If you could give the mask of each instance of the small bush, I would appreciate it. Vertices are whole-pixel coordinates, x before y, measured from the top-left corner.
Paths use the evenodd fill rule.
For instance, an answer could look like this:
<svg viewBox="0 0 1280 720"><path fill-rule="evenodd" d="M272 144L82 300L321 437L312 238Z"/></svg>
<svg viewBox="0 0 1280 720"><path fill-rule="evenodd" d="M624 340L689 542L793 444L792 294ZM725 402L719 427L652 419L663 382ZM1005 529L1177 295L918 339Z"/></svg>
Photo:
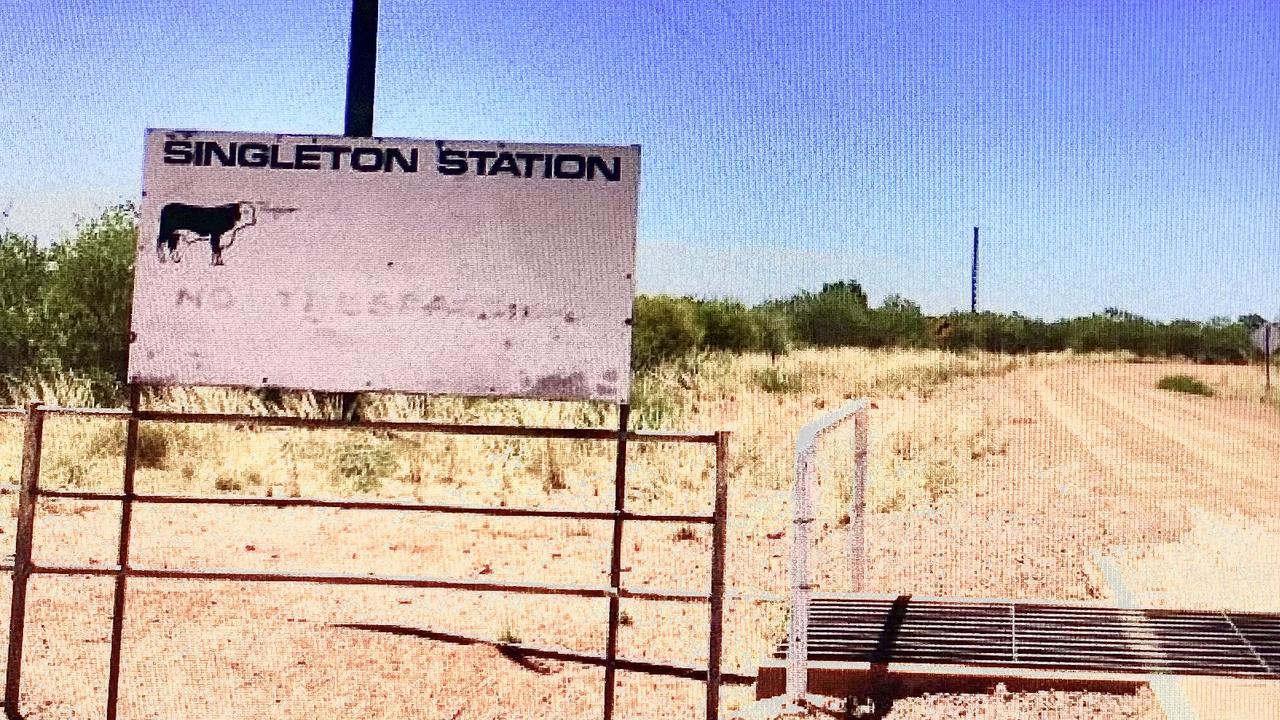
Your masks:
<svg viewBox="0 0 1280 720"><path fill-rule="evenodd" d="M522 639L512 626L508 625L503 628L498 637L498 642L508 644L518 644L522 643Z"/></svg>
<svg viewBox="0 0 1280 720"><path fill-rule="evenodd" d="M762 343L762 329L760 324L747 307L739 302L727 300L706 300L697 304L697 319L703 330L702 347L709 349L736 352L746 352L759 348Z"/></svg>
<svg viewBox="0 0 1280 720"><path fill-rule="evenodd" d="M803 387L801 376L795 373L785 371L773 366L753 372L752 381L764 391L776 393L796 393L802 391Z"/></svg>
<svg viewBox="0 0 1280 720"><path fill-rule="evenodd" d="M215 481L215 489L224 492L232 492L242 490L243 486L237 477L233 474L220 474Z"/></svg>
<svg viewBox="0 0 1280 720"><path fill-rule="evenodd" d="M932 502L937 502L946 497L955 493L959 484L959 475L954 465L948 462L939 462L928 466L925 470L923 488Z"/></svg>
<svg viewBox="0 0 1280 720"><path fill-rule="evenodd" d="M348 482L355 492L372 492L377 490L396 465L394 454L388 445L364 440L353 440L337 446L334 470L340 480Z"/></svg>
<svg viewBox="0 0 1280 720"><path fill-rule="evenodd" d="M618 625L625 627L629 627L634 625L634 620L625 610L621 610L618 619Z"/></svg>
<svg viewBox="0 0 1280 720"><path fill-rule="evenodd" d="M156 469L164 467L168 456L175 444L172 436L173 430L149 424L140 424L138 431L138 440L136 460L138 468L149 468Z"/></svg>
<svg viewBox="0 0 1280 720"><path fill-rule="evenodd" d="M1180 374L1165 376L1157 383L1156 388L1165 390L1209 397L1214 395L1213 389L1203 382L1189 375Z"/></svg>
<svg viewBox="0 0 1280 720"><path fill-rule="evenodd" d="M636 300L634 310L634 329L632 337L632 364L637 370L654 367L664 361L692 352L698 348L702 340L703 332L698 320L696 306L691 299L659 295L655 296L639 296Z"/></svg>
<svg viewBox="0 0 1280 720"><path fill-rule="evenodd" d="M666 428L676 423L681 415L681 409L673 389L668 387L661 378L650 372L636 374L633 379L630 396L631 425L638 429L657 429Z"/></svg>
<svg viewBox="0 0 1280 720"><path fill-rule="evenodd" d="M548 440L545 446L543 487L544 493L567 489L568 485L563 468L558 458L552 441Z"/></svg>
<svg viewBox="0 0 1280 720"><path fill-rule="evenodd" d="M679 541L692 541L697 539L698 537L696 530L692 527L688 525L683 525L678 528L674 535L674 540Z"/></svg>

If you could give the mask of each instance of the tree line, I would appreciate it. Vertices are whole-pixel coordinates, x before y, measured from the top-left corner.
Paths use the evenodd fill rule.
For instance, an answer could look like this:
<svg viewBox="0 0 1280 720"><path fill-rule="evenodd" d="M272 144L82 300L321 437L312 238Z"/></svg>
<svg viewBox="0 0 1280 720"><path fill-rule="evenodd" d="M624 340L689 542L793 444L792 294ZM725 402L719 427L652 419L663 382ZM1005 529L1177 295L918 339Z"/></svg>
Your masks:
<svg viewBox="0 0 1280 720"><path fill-rule="evenodd" d="M1084 317L1047 321L1014 313L954 313L927 316L916 303L895 294L873 308L858 281L844 280L751 306L735 300L645 295L637 297L634 310L633 365L640 371L699 350L782 354L794 347L934 348L1019 353L1054 351L1129 351L1143 356L1181 358L1208 363L1242 363L1255 356L1248 334L1264 320L1256 314L1230 319L1155 321L1113 308ZM125 377L128 341L127 334L137 216L132 205L120 205L79 223L69 237L43 247L34 238L11 232L0 233L0 380L68 372L88 380L104 399L117 395Z"/></svg>
<svg viewBox="0 0 1280 720"><path fill-rule="evenodd" d="M1245 363L1257 356L1249 334L1265 320L1255 313L1232 319L1154 321L1113 307L1087 316L1048 321L1015 313L957 311L942 315L925 315L914 301L893 294L873 308L859 282L848 280L824 284L818 292L806 291L751 306L732 300L661 296L637 297L633 360L640 369L695 350L757 351L778 354L794 347L937 348L956 351L981 350L1014 354L1071 350L1079 352L1128 351L1144 357L1180 358L1202 363Z"/></svg>

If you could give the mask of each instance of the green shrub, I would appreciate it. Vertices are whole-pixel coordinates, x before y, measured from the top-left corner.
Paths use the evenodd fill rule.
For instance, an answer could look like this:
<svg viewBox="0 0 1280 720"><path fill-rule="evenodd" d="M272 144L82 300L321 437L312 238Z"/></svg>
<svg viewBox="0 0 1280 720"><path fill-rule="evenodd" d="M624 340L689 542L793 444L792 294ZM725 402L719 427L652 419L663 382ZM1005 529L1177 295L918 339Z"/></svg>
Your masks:
<svg viewBox="0 0 1280 720"><path fill-rule="evenodd" d="M740 302L725 300L700 301L697 305L697 318L702 330L702 348L736 352L745 352L759 349L762 344L762 329L750 310Z"/></svg>
<svg viewBox="0 0 1280 720"><path fill-rule="evenodd" d="M692 527L688 525L681 525L673 535L673 539L676 541L693 541L698 539L697 531Z"/></svg>
<svg viewBox="0 0 1280 720"><path fill-rule="evenodd" d="M177 444L173 428L168 428L149 423L141 423L138 428L136 463L137 467L157 469L165 467L168 457Z"/></svg>
<svg viewBox="0 0 1280 720"><path fill-rule="evenodd" d="M698 321L695 303L687 298L677 298L663 295L649 296L636 297L634 309L634 325L632 341L632 364L637 370L655 367L662 362L696 351L702 339L702 331Z"/></svg>
<svg viewBox="0 0 1280 720"><path fill-rule="evenodd" d="M778 356L786 354L790 348L792 334L786 316L776 311L758 309L754 311L756 324L759 328L761 343L761 350L770 354L771 357L775 362Z"/></svg>
<svg viewBox="0 0 1280 720"><path fill-rule="evenodd" d="M334 468L339 481L347 482L355 492L375 492L395 468L396 462L393 451L387 444L363 439L346 441L337 447Z"/></svg>
<svg viewBox="0 0 1280 720"><path fill-rule="evenodd" d="M859 284L851 280L825 284L818 293L801 292L784 301L770 304L770 308L783 312L790 318L792 327L799 339L812 345L829 346L868 344L869 327L867 299Z"/></svg>
<svg viewBox="0 0 1280 720"><path fill-rule="evenodd" d="M42 291L43 312L41 342L43 356L57 359L67 368L82 372L96 371L124 380L128 346L127 339L133 258L137 237L136 212L130 204L107 209L98 217L78 225L73 236L52 246L47 253L50 269Z"/></svg>
<svg viewBox="0 0 1280 720"><path fill-rule="evenodd" d="M41 290L46 283L48 268L45 252L37 245L35 238L7 232L0 235L0 375L16 374L34 365L38 355L38 335L40 331Z"/></svg>
<svg viewBox="0 0 1280 720"><path fill-rule="evenodd" d="M1160 389L1209 397L1214 395L1213 389L1203 382L1189 375L1181 374L1165 376L1155 386Z"/></svg>
<svg viewBox="0 0 1280 720"><path fill-rule="evenodd" d="M681 407L677 401L673 390L667 387L662 378L651 372L643 372L635 375L632 382L630 394L630 424L637 429L659 429L671 427L681 416Z"/></svg>
<svg viewBox="0 0 1280 720"><path fill-rule="evenodd" d="M797 393L803 391L803 383L802 378L798 373L784 371L776 367L768 367L754 372L752 376L752 382L766 392L781 393Z"/></svg>

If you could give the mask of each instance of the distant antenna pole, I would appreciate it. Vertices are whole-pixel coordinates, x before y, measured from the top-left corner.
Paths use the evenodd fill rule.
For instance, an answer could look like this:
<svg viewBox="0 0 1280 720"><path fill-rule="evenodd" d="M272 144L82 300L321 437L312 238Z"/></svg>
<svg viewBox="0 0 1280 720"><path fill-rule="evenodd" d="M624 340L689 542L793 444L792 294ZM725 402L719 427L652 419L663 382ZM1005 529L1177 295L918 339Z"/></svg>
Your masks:
<svg viewBox="0 0 1280 720"><path fill-rule="evenodd" d="M978 273L979 251L979 228L975 226L973 230L973 243L972 260L971 283L971 313L977 313Z"/></svg>

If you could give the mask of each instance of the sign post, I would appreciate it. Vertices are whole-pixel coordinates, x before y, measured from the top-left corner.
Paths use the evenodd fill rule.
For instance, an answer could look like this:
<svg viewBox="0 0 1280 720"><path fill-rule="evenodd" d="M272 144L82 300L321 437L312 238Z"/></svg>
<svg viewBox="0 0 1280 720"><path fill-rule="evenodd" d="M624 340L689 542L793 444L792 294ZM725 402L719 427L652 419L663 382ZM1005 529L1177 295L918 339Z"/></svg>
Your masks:
<svg viewBox="0 0 1280 720"><path fill-rule="evenodd" d="M376 70L378 11L378 0L353 0L350 28L349 56L344 116L344 135L354 137L372 137L373 117ZM359 418L357 410L358 395L354 393L342 393L340 397L341 417L348 422L355 422Z"/></svg>

